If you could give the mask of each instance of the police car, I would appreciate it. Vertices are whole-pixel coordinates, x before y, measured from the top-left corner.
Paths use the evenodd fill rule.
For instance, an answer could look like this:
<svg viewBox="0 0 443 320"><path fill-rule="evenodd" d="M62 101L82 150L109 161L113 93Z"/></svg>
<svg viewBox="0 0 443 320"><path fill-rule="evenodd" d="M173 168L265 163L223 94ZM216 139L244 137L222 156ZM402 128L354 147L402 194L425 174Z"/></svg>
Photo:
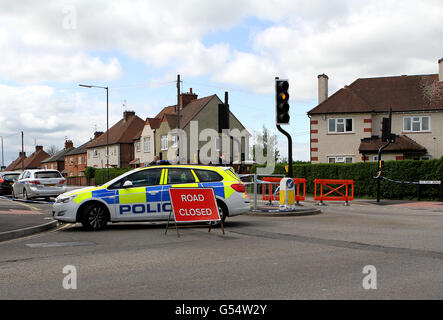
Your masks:
<svg viewBox="0 0 443 320"><path fill-rule="evenodd" d="M57 197L53 207L53 217L57 220L71 223L80 222L87 230L100 230L109 222L121 222L154 221L168 220L172 209L169 192L169 188L177 188L181 187L192 188L213 188L222 219L248 212L249 208L249 200L245 192L245 187L235 173L232 168L227 167L180 165L169 165L165 166L154 166L134 169L98 187L89 187L64 193Z"/></svg>

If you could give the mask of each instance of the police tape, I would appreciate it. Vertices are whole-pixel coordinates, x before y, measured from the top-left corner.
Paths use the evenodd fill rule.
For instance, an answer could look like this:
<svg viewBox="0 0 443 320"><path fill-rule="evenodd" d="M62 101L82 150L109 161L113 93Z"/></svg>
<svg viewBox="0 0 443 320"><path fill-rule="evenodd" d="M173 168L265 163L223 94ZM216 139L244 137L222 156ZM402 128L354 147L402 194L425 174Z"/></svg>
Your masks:
<svg viewBox="0 0 443 320"><path fill-rule="evenodd" d="M276 185L277 183L278 185L281 183L277 182L272 182L260 180L257 180L256 183L259 184L272 184ZM254 182L241 182L245 185L247 185L254 184Z"/></svg>
<svg viewBox="0 0 443 320"><path fill-rule="evenodd" d="M402 181L395 180L387 178L387 177L382 176L380 177L386 180L394 183L405 184L419 184L419 182Z"/></svg>

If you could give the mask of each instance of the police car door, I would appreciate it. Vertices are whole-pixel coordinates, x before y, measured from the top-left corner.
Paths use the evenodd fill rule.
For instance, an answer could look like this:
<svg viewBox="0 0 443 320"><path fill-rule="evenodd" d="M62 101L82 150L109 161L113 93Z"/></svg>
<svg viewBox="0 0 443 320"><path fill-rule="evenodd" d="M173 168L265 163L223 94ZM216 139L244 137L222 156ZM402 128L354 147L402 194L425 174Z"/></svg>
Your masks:
<svg viewBox="0 0 443 320"><path fill-rule="evenodd" d="M163 208L164 212L163 215L167 220L172 209L169 192L170 187L177 188L181 187L186 188L197 188L198 184L193 173L192 174L191 169L185 168L167 168L165 173L163 181L164 185L162 190L162 194Z"/></svg>
<svg viewBox="0 0 443 320"><path fill-rule="evenodd" d="M115 221L139 221L158 220L161 216L162 211L161 206L161 190L160 179L162 175L162 168L151 168L138 171L122 179L121 184L117 191L115 200Z"/></svg>

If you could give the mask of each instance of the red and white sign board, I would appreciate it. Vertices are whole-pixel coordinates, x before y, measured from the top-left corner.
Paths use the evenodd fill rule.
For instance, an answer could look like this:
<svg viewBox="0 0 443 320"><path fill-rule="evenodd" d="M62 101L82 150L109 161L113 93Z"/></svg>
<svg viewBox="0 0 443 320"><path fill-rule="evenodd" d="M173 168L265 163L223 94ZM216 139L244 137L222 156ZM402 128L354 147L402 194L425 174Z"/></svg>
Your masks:
<svg viewBox="0 0 443 320"><path fill-rule="evenodd" d="M175 217L175 222L198 222L217 221L221 220L219 214L214 192L212 188L170 188L169 190L172 207Z"/></svg>

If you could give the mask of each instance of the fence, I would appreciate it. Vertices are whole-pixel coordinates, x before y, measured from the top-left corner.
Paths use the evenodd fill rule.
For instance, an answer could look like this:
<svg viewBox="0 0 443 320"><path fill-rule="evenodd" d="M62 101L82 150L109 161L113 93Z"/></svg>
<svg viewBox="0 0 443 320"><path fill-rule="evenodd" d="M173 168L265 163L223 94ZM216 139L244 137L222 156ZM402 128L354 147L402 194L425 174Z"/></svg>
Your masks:
<svg viewBox="0 0 443 320"><path fill-rule="evenodd" d="M88 179L84 176L79 176L77 177L66 177L67 183L67 185L74 186L90 186L94 185L94 179L89 179L89 181L86 180Z"/></svg>

